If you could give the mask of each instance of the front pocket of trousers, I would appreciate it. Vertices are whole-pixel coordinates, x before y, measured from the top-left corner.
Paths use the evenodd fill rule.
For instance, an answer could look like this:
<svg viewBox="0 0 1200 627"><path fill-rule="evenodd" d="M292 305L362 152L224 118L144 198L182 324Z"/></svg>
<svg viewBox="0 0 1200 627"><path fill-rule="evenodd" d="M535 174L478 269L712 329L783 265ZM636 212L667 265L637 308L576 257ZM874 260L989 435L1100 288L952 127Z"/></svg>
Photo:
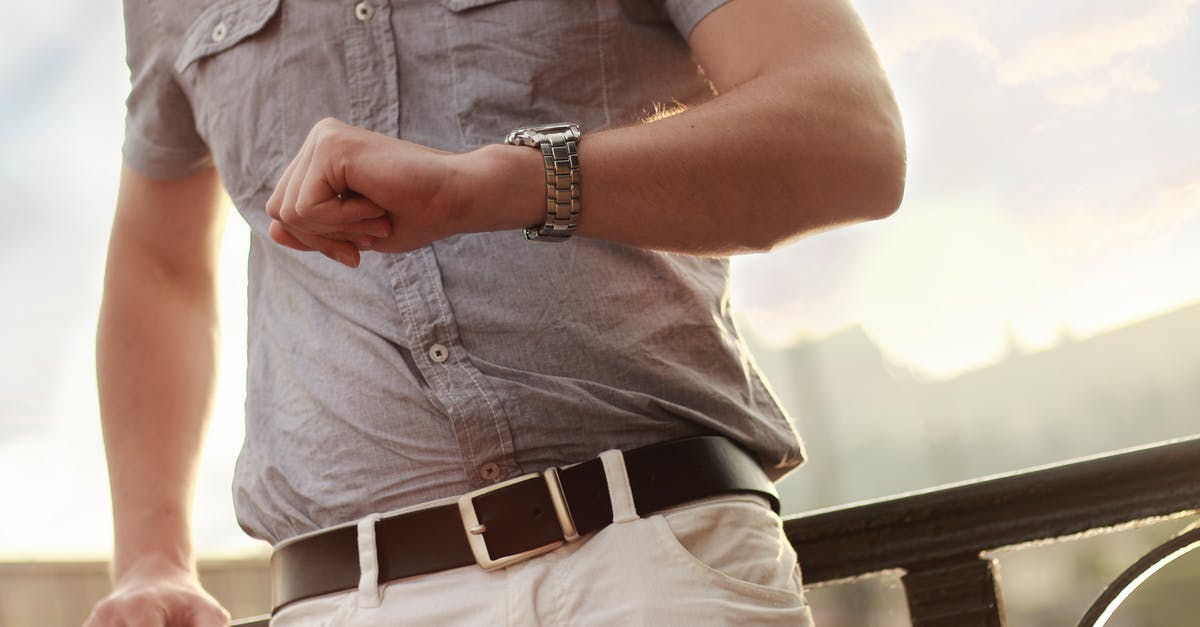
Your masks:
<svg viewBox="0 0 1200 627"><path fill-rule="evenodd" d="M645 520L651 525L667 559L707 584L739 594L768 601L773 604L786 603L804 604L794 553L784 542L771 518L773 514L757 505L750 503L717 503L704 506L726 508L715 520L709 512L701 510L672 513L673 518L696 515L701 517L697 524L713 520L711 542L720 544L719 551L705 550L699 542L687 547L665 516L655 515Z"/></svg>

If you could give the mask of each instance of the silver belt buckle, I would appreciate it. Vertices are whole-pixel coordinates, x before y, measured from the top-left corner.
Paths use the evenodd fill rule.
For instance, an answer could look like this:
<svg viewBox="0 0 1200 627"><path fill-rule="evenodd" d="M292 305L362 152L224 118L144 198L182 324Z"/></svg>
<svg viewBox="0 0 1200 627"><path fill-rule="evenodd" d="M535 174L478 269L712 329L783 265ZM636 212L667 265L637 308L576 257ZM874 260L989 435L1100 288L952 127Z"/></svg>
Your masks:
<svg viewBox="0 0 1200 627"><path fill-rule="evenodd" d="M554 550L579 538L578 533L565 500L557 468L552 467L541 473L532 473L467 493L459 498L458 505L469 545L477 563L482 569L489 571L505 567ZM485 537L486 526L480 524L473 502L475 498L517 483L538 479L539 477L545 480L564 538L520 553L493 558L488 550Z"/></svg>

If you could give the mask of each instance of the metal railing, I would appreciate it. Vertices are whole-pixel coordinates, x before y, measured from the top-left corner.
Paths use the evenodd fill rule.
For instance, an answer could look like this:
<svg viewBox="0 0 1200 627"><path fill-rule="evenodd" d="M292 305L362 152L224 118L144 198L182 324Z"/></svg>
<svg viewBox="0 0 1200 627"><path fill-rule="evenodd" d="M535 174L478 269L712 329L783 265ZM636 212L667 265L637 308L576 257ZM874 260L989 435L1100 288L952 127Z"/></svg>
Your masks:
<svg viewBox="0 0 1200 627"><path fill-rule="evenodd" d="M1193 437L867 502L786 518L784 530L798 553L807 584L827 583L900 569L914 627L997 627L1006 624L995 561L987 552L1028 543L1067 538L1101 530L1112 530L1200 511L1200 437ZM1127 592L1156 567L1200 545L1200 528L1179 535L1146 556L1114 581L1083 618L1080 625L1101 625Z"/></svg>
<svg viewBox="0 0 1200 627"><path fill-rule="evenodd" d="M1067 538L1101 530L1114 530L1154 520L1200 512L1200 440L1197 436L856 504L786 518L785 532L798 553L807 585L841 581L900 569L914 627L1000 627L1006 624L995 562L988 552L1022 544ZM1149 553L1117 578L1085 614L1080 626L1101 625L1126 594L1155 568L1200 545L1200 527L1186 531ZM237 621L236 626L266 626L265 616Z"/></svg>

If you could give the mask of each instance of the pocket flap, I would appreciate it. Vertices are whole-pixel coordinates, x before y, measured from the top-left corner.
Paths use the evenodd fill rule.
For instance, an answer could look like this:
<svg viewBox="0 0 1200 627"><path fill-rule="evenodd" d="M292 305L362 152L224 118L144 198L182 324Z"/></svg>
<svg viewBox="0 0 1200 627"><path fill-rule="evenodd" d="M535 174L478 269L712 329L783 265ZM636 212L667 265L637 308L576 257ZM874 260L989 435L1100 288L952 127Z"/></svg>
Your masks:
<svg viewBox="0 0 1200 627"><path fill-rule="evenodd" d="M511 0L441 0L441 3L449 10L455 12L460 12L489 5L510 1Z"/></svg>
<svg viewBox="0 0 1200 627"><path fill-rule="evenodd" d="M280 0L224 0L208 7L194 21L185 34L182 48L175 62L175 70L180 73L197 60L223 51L261 30L278 11Z"/></svg>

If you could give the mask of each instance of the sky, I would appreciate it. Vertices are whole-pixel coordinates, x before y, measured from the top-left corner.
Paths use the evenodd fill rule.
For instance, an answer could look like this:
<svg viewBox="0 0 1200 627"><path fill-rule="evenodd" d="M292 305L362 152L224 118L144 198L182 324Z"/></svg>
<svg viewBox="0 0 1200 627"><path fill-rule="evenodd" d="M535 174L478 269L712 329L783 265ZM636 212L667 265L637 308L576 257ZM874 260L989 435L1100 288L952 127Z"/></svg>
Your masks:
<svg viewBox="0 0 1200 627"><path fill-rule="evenodd" d="M752 331L778 347L800 338L819 337L849 324L861 324L892 360L931 378L946 378L1001 357L1011 339L1025 349L1046 348L1064 336L1084 337L1200 298L1200 184L1200 82L1194 79L1200 43L1196 0L1009 2L975 0L892 2L878 0L859 4L895 86L909 140L909 177L905 203L892 219L820 235L768 255L736 260L735 294Z"/></svg>
<svg viewBox="0 0 1200 627"><path fill-rule="evenodd" d="M1200 1L1035 0L864 0L858 4L896 89L907 130L910 166L906 201L893 218L809 237L772 253L734 261L734 298L747 332L771 347L818 339L850 325L861 325L894 364L931 379L948 378L999 359L1015 344L1023 350L1044 350L1066 336L1083 338L1200 300L1200 84L1193 69L1200 56ZM23 515L0 519L0 559L105 556L111 549L107 486L95 399L93 345L107 235L115 196L127 79L119 4L68 0L50 5L0 4L0 178L8 205L0 215L0 286L6 296L0 320L0 496ZM231 218L221 270L224 341L217 405L198 492L196 544L208 553L235 554L260 548L242 537L232 518L228 485L242 430L246 231Z"/></svg>

